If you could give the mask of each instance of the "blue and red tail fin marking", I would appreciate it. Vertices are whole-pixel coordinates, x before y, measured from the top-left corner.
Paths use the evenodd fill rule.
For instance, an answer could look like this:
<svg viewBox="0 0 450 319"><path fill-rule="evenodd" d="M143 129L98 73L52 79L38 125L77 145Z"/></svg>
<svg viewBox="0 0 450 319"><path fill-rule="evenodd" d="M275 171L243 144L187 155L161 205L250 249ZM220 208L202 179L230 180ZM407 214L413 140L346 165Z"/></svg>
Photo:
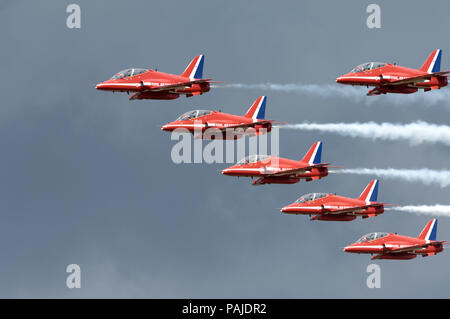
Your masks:
<svg viewBox="0 0 450 319"><path fill-rule="evenodd" d="M420 239L436 241L437 232L438 219L433 219L431 220L430 220L421 232L419 236L417 237Z"/></svg>
<svg viewBox="0 0 450 319"><path fill-rule="evenodd" d="M319 141L312 145L304 157L303 156L302 162L305 162L309 164L309 165L320 164L321 162L322 147L322 143L323 142Z"/></svg>
<svg viewBox="0 0 450 319"><path fill-rule="evenodd" d="M204 55L198 55L192 60L181 75L181 76L186 77L187 77L191 80L198 79L202 79L203 75Z"/></svg>
<svg viewBox="0 0 450 319"><path fill-rule="evenodd" d="M377 201L378 193L379 180L372 180L366 187L359 197L357 198L364 201L368 204L368 203Z"/></svg>
<svg viewBox="0 0 450 319"><path fill-rule="evenodd" d="M420 69L420 70L425 72L430 73L440 72L440 66L441 62L442 50L440 49L435 49L429 56L425 62Z"/></svg>
<svg viewBox="0 0 450 319"><path fill-rule="evenodd" d="M265 116L265 112L266 106L267 97L265 96L261 96L257 98L244 116L252 118L254 122L258 121L259 120L264 120Z"/></svg>

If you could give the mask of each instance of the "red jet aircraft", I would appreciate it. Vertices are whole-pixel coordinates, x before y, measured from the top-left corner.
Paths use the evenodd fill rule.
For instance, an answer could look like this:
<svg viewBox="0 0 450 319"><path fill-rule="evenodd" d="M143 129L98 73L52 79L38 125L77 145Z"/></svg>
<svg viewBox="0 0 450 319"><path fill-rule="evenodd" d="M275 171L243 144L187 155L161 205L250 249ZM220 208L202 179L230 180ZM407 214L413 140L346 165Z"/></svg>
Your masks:
<svg viewBox="0 0 450 319"><path fill-rule="evenodd" d="M385 204L377 202L378 188L379 180L372 180L367 186L358 198L356 199L324 193L312 193L301 196L298 200L291 204L282 208L281 212L289 214L298 214L313 215L310 220L341 221L352 221L358 216L364 218L373 217L383 213Z"/></svg>
<svg viewBox="0 0 450 319"><path fill-rule="evenodd" d="M419 88L428 91L447 86L447 77L445 74L450 73L450 71L440 71L440 67L442 51L440 48L432 52L420 69L414 69L403 67L388 63L372 62L362 64L356 67L349 73L339 77L336 80L337 83L353 85L370 86L375 86L375 88L369 91L366 95L377 95L389 93L398 93L407 94L417 92Z"/></svg>
<svg viewBox="0 0 450 319"><path fill-rule="evenodd" d="M181 75L175 75L156 71L156 70L137 68L126 69L118 73L108 80L96 85L96 89L108 91L135 92L129 100L154 99L170 100L178 98L182 93L188 97L196 95L200 95L210 90L210 83L211 79L202 79L204 59L204 55L199 55L194 58Z"/></svg>
<svg viewBox="0 0 450 319"><path fill-rule="evenodd" d="M200 137L204 139L236 139L241 137L245 134L252 135L260 135L271 131L273 121L264 119L266 103L267 98L264 95L255 100L253 104L244 116L240 116L223 113L219 111L201 110L195 110L184 113L175 121L162 126L162 130L171 132L177 129L187 129L191 134L202 133L195 137Z"/></svg>
<svg viewBox="0 0 450 319"><path fill-rule="evenodd" d="M388 259L407 260L415 258L418 254L424 257L434 255L442 251L445 241L436 241L437 227L437 219L431 219L417 238L413 237L403 236L391 233L386 233L378 232L368 234L362 237L356 242L344 248L344 252L357 253L367 253L373 255L372 259Z"/></svg>
<svg viewBox="0 0 450 319"><path fill-rule="evenodd" d="M235 165L223 170L222 174L231 176L256 177L260 177L252 183L254 185L259 185L276 183L277 184L293 184L298 182L302 179L309 181L319 179L328 175L328 165L331 163L321 163L322 143L319 141L313 144L301 161L292 160L273 156L263 155L254 155L244 158Z"/></svg>

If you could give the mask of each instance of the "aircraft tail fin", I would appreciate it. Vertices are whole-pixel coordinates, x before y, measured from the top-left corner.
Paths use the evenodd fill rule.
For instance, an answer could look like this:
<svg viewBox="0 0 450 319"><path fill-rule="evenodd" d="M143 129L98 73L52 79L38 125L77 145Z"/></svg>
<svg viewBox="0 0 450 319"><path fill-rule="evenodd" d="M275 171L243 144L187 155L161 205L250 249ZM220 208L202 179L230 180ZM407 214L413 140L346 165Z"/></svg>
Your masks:
<svg viewBox="0 0 450 319"><path fill-rule="evenodd" d="M315 164L319 164L321 161L322 147L322 143L323 142L319 141L313 144L308 151L304 157L303 156L302 162L306 162L310 164L311 165Z"/></svg>
<svg viewBox="0 0 450 319"><path fill-rule="evenodd" d="M198 55L192 60L181 75L181 76L185 77L189 77L192 80L196 79L200 79L204 76L203 75L204 55Z"/></svg>
<svg viewBox="0 0 450 319"><path fill-rule="evenodd" d="M255 123L258 120L264 120L267 97L265 96L261 96L257 98L244 116L252 118Z"/></svg>
<svg viewBox="0 0 450 319"><path fill-rule="evenodd" d="M429 73L439 72L440 70L440 65L441 61L442 51L441 49L435 49L429 56L425 62L420 69L422 71Z"/></svg>
<svg viewBox="0 0 450 319"><path fill-rule="evenodd" d="M373 180L369 183L361 194L358 198L360 200L362 200L366 202L366 203L373 202L377 201L378 193L378 189L379 181L375 179L376 180Z"/></svg>
<svg viewBox="0 0 450 319"><path fill-rule="evenodd" d="M430 240L436 240L437 230L438 221L437 219L433 219L429 221L423 229L417 238L419 239Z"/></svg>

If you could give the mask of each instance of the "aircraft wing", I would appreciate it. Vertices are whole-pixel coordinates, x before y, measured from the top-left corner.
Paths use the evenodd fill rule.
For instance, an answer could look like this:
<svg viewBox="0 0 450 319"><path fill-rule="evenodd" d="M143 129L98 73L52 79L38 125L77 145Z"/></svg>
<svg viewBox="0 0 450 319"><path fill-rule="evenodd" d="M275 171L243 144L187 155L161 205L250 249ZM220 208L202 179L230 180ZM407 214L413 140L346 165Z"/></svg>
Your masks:
<svg viewBox="0 0 450 319"><path fill-rule="evenodd" d="M290 175L298 173L303 173L301 172L309 171L313 168L320 168L328 166L331 163L321 163L319 164L296 168L295 169L280 171L282 170L272 172L272 173L267 172L266 176L281 176Z"/></svg>
<svg viewBox="0 0 450 319"><path fill-rule="evenodd" d="M144 81L140 84L144 91L150 91L154 92L170 90L179 89L181 89L192 86L194 84L208 83L209 81L213 79L201 79L192 81L186 82L184 82L167 85L162 86L158 86L146 85Z"/></svg>
<svg viewBox="0 0 450 319"><path fill-rule="evenodd" d="M216 128L221 131L225 131L228 129L246 128L253 127L256 125L267 124L273 122L269 120L263 120L261 121L255 122L242 124L234 125L221 128Z"/></svg>
<svg viewBox="0 0 450 319"><path fill-rule="evenodd" d="M411 245L406 247L396 248L391 248L393 249L387 248L387 249L386 253L390 253L394 254L397 253L412 252L415 250L423 248L427 248L429 246L438 245L444 243L444 241L437 241L435 242L427 243L419 245Z"/></svg>
<svg viewBox="0 0 450 319"><path fill-rule="evenodd" d="M241 128L243 129L248 128L256 126L254 125L271 123L273 121L269 120L265 120L261 121L249 123L236 125L233 125L225 127L219 127L211 126L211 129L217 130L220 134L227 133L227 129L233 130ZM241 138L243 135L247 133L243 130L242 131L242 132L235 131L231 134L236 134L237 138ZM259 131L254 134L256 135L260 135L264 133L260 131ZM205 124L205 128L209 127L207 121ZM208 132L212 135L214 135L213 131Z"/></svg>
<svg viewBox="0 0 450 319"><path fill-rule="evenodd" d="M443 71L441 72L437 72L423 75L419 76L411 77L404 79L387 82L385 83L388 85L400 85L411 84L419 82L424 82L425 80L429 80L433 77L441 76L450 73L450 71Z"/></svg>
<svg viewBox="0 0 450 319"><path fill-rule="evenodd" d="M381 90L380 92L379 87L378 89L377 87L373 89L368 92L367 95L368 96L378 95L381 94Z"/></svg>
<svg viewBox="0 0 450 319"><path fill-rule="evenodd" d="M370 207L379 207L383 205L383 204L378 203L376 204L372 204L359 206L355 206L343 208L328 208L323 206L323 213L326 214L336 214L351 213L358 210L362 210L366 209Z"/></svg>

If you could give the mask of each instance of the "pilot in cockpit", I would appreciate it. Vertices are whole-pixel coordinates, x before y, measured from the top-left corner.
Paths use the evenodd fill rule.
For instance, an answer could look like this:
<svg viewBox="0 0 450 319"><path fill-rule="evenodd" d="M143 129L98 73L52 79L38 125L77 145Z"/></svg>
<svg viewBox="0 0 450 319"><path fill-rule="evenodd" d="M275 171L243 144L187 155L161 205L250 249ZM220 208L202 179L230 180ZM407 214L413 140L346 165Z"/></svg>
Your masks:
<svg viewBox="0 0 450 319"><path fill-rule="evenodd" d="M126 78L132 76L138 75L144 73L148 71L147 69L137 68L133 68L129 69L123 70L113 76L112 79L121 79Z"/></svg>

